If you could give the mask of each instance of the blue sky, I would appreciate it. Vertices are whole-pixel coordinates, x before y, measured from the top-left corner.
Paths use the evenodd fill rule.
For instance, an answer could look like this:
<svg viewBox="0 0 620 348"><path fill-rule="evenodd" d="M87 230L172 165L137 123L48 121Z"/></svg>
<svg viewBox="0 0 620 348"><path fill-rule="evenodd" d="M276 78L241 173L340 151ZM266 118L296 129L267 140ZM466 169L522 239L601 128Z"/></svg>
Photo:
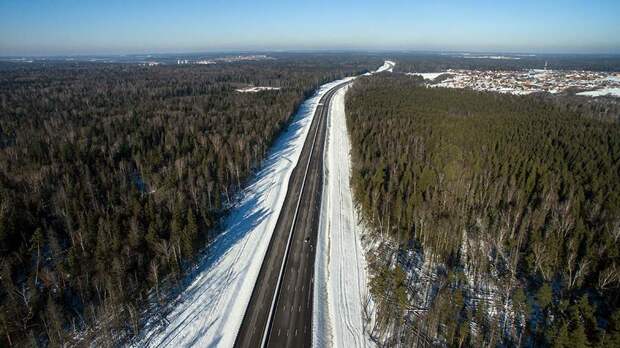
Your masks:
<svg viewBox="0 0 620 348"><path fill-rule="evenodd" d="M329 49L447 50L543 52L554 53L620 53L620 0L535 0L458 1L454 0L396 1L336 0L290 1L268 0L259 1L217 0L164 1L160 0L103 0L0 0L0 55L110 54L115 53L195 52L230 50Z"/></svg>

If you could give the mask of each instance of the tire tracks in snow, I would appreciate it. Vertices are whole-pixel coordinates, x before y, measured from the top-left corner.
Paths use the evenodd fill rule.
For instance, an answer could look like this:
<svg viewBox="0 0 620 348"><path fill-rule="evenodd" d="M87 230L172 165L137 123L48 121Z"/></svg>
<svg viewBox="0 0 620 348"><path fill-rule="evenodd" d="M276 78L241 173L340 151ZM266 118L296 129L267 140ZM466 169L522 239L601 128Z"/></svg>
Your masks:
<svg viewBox="0 0 620 348"><path fill-rule="evenodd" d="M344 305L345 312L339 312L341 318L354 341L356 347L359 347L358 336L351 319L351 311L348 299L346 295L347 289L345 275L347 273L343 266L343 262L337 262L340 269L338 273L340 288L339 296L341 297L341 301ZM343 218L344 214L342 204L343 206L343 198L342 189L343 185L341 176L342 172L342 166L339 165L338 176L338 190L339 216L338 214L339 222L338 224L339 228L338 236L340 240L339 247L340 245L340 255L348 255L344 247L346 241L344 237L345 232L343 228L344 223ZM336 138L340 140L340 137Z"/></svg>
<svg viewBox="0 0 620 348"><path fill-rule="evenodd" d="M334 96L328 116L328 131L325 172L326 185L322 208L326 223L320 226L323 230L320 234L328 248L322 257L326 262L325 279L319 280L326 283L326 299L322 303L323 309L315 310L315 316L321 316L327 324L326 332L315 332L314 340L318 340L325 336L327 340L326 345L337 347L364 347L373 346L373 342L366 336L363 313L363 301L367 285L365 266L365 259L359 238L362 227L356 217L350 187L350 144L345 120L344 105L345 88ZM322 264L317 262L317 268Z"/></svg>

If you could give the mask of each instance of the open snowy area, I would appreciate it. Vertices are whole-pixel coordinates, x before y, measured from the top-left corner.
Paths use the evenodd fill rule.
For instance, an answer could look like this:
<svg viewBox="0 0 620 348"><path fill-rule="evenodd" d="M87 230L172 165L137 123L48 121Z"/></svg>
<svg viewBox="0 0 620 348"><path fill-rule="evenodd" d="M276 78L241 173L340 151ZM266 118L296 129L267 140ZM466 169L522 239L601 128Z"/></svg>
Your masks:
<svg viewBox="0 0 620 348"><path fill-rule="evenodd" d="M274 90L278 90L281 88L279 87L271 87L263 86L260 86L256 87L248 87L240 89L236 89L237 92L246 93L254 93L264 91Z"/></svg>
<svg viewBox="0 0 620 348"><path fill-rule="evenodd" d="M396 63L392 61L386 60L382 66L377 69L374 73L387 72L393 72L393 69Z"/></svg>
<svg viewBox="0 0 620 348"><path fill-rule="evenodd" d="M424 79L427 80L431 80L431 81L444 74L446 74L446 72L436 72L432 73L406 73L406 75L413 76L420 76Z"/></svg>
<svg viewBox="0 0 620 348"><path fill-rule="evenodd" d="M339 90L334 96L330 105L327 140L324 168L325 174L315 269L314 311L313 322L313 346L318 347L362 347L375 346L365 331L364 309L372 307L367 286L367 268L365 255L361 242L361 234L363 230L355 210L350 184L351 166L350 151L351 147L347 130L345 114L345 99L346 87Z"/></svg>
<svg viewBox="0 0 620 348"><path fill-rule="evenodd" d="M594 97L601 96L613 96L620 97L620 88L605 88L599 90L589 91L577 93L577 95Z"/></svg>
<svg viewBox="0 0 620 348"><path fill-rule="evenodd" d="M255 178L242 193L238 202L225 222L225 231L218 236L209 249L209 253L200 263L187 281L188 285L175 301L173 310L164 318L154 316L147 322L144 332L133 345L155 347L186 347L190 346L207 347L217 346L229 347L233 345L247 307L287 191L290 176L298 160L316 108L322 95L334 86L352 78L348 78L323 85L315 95L304 102L286 131L279 136Z"/></svg>

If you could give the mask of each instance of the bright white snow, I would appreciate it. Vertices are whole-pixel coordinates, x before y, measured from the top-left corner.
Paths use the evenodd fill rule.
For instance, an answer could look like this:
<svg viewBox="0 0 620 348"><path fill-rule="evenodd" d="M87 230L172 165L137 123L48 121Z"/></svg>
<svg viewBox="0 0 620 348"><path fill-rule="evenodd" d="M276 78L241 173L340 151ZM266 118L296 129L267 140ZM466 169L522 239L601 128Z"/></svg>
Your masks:
<svg viewBox="0 0 620 348"><path fill-rule="evenodd" d="M289 179L298 159L316 108L322 95L335 85L351 78L347 78L323 85L315 95L304 102L286 131L278 137L262 167L251 184L244 191L241 198L225 222L226 229L217 238L209 248L208 255L204 258L188 281L189 285L180 295L172 311L165 319L153 317L148 321L143 334L133 345L137 346L186 347L190 346L207 347L232 347L248 304L287 191Z"/></svg>
<svg viewBox="0 0 620 348"><path fill-rule="evenodd" d="M590 91L589 91L577 93L577 95L594 97L601 96L611 95L612 96L620 97L620 88L606 88L598 90Z"/></svg>
<svg viewBox="0 0 620 348"><path fill-rule="evenodd" d="M351 169L350 144L345 115L345 96L348 86L336 92L331 102L328 117L326 148L324 159L324 181L315 265L315 274L313 308L313 347L371 347L375 346L365 329L371 325L367 319L373 320L374 316L373 304L367 286L367 267L365 253L361 243L361 235L364 231L354 205L350 183ZM396 64L391 61L385 61L384 65L366 76L386 71L391 72Z"/></svg>
<svg viewBox="0 0 620 348"><path fill-rule="evenodd" d="M375 73L378 73L386 71L389 72L393 72L393 69L395 65L395 62L387 60L386 60L383 65L376 70Z"/></svg>
<svg viewBox="0 0 620 348"><path fill-rule="evenodd" d="M241 89L236 89L237 92L246 93L254 93L263 91L274 90L278 90L281 88L279 87L273 87L263 86L260 86L256 87L248 87Z"/></svg>
<svg viewBox="0 0 620 348"><path fill-rule="evenodd" d="M429 80L433 80L440 76L441 75L445 74L449 74L449 72L436 72L432 73L408 73L405 75L413 76L417 75L422 77L424 79Z"/></svg>
<svg viewBox="0 0 620 348"><path fill-rule="evenodd" d="M314 307L313 324L313 346L318 347L366 347L374 345L365 331L364 305L371 306L367 283L366 258L361 242L361 234L363 230L355 210L350 184L351 166L350 152L351 148L345 120L345 99L346 87L339 90L334 96L330 105L325 162L325 174L315 269Z"/></svg>

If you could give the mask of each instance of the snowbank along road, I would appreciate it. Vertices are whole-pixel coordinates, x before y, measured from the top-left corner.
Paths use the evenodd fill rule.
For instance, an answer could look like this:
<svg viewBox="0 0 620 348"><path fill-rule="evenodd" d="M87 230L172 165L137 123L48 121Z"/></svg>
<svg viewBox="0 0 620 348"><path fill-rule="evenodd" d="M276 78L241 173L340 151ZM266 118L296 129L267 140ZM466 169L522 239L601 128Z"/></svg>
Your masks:
<svg viewBox="0 0 620 348"><path fill-rule="evenodd" d="M364 228L359 219L355 208L350 183L351 170L350 143L345 114L345 96L348 86L339 90L333 97L328 116L323 193L315 268L315 277L313 331L313 347L371 347L375 346L367 332L372 325L374 311L367 285L367 265L361 238Z"/></svg>

